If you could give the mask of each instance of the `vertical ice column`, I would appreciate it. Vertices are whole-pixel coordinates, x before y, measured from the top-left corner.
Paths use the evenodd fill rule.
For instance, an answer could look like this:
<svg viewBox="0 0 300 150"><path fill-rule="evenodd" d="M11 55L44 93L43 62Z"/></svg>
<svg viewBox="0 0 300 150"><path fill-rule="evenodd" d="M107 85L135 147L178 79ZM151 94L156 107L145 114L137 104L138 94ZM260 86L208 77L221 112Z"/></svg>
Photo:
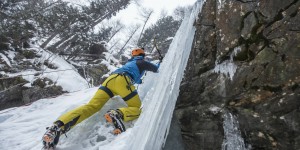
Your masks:
<svg viewBox="0 0 300 150"><path fill-rule="evenodd" d="M158 150L163 147L168 134L171 121L177 98L179 94L179 89L181 81L184 75L184 71L186 67L193 42L196 29L193 25L197 18L198 14L202 7L204 0L198 0L195 4L193 9L190 13L186 13L186 15L169 48L168 52L165 56L163 61L159 69L159 73L155 74L150 73L145 77L144 82L139 89L140 94L143 101L143 106L142 113L132 129L132 135L134 135L128 145L127 149L146 150Z"/></svg>
<svg viewBox="0 0 300 150"><path fill-rule="evenodd" d="M247 148L245 146L245 144L243 138L241 137L241 133L239 129L239 124L235 117L230 112L226 111L225 112L223 116L224 120L223 124L224 132L224 140L222 144L222 150L247 150Z"/></svg>

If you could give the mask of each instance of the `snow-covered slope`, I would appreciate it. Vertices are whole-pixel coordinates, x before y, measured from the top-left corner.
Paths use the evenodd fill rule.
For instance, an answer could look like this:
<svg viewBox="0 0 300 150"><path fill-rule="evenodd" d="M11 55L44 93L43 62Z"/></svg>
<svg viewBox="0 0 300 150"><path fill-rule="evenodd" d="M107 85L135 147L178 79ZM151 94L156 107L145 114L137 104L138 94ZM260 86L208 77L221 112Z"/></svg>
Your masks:
<svg viewBox="0 0 300 150"><path fill-rule="evenodd" d="M42 53L42 56L40 61L48 60L48 61L53 63L57 68L58 71L49 68L45 66L46 67L42 70L45 72L42 76L47 77L56 82L57 84L62 86L64 90L69 91L67 92L72 92L85 89L89 87L89 85L87 81L83 78L80 75L75 67L71 65L59 56L58 55L54 55L50 52L45 51L41 49L39 49L40 53Z"/></svg>
<svg viewBox="0 0 300 150"><path fill-rule="evenodd" d="M202 5L201 1L196 3L192 12L186 16L171 45L167 55L165 56L164 61L161 65L160 72L156 74L148 72L143 83L138 90L143 101L143 107L141 116L135 123L131 122L127 123L128 131L117 136L111 135L112 126L106 126L103 116L104 112L111 108L117 108L125 104L119 97L115 97L106 104L102 110L80 124L67 133L67 139L63 134L58 147L59 150L99 149L100 150L106 149L121 150L159 150L163 145L171 122L171 118L179 91L179 85L182 79L192 44L195 30L193 24ZM0 150L38 150L42 148L41 138L45 131L45 127L49 126L58 117L65 112L73 108L88 102L98 88L93 88L66 94L52 99L42 99L28 106L18 107L0 111Z"/></svg>
<svg viewBox="0 0 300 150"><path fill-rule="evenodd" d="M35 58L26 60L27 61L31 61L33 65L34 64L38 64L43 62L47 62L52 65L56 67L56 69L52 68L53 69L50 68L46 65L41 65L40 67L41 71L39 71L32 69L28 69L21 72L15 73L8 73L2 72L2 74L4 74L10 77L13 77L22 75L23 78L29 82L29 83L24 86L31 86L31 85L36 79L47 78L51 79L55 84L60 86L62 87L64 91L72 92L81 90L86 89L89 87L89 83L83 78L80 75L77 71L77 69L62 58L59 56L50 52L40 48L32 44L32 48L28 49L29 50L35 53L39 56ZM6 54L11 59L9 59L4 55L0 53L0 59L2 58L7 58L5 59L8 64L13 63L11 64L15 63L14 59L16 56L16 52L10 51L6 52Z"/></svg>

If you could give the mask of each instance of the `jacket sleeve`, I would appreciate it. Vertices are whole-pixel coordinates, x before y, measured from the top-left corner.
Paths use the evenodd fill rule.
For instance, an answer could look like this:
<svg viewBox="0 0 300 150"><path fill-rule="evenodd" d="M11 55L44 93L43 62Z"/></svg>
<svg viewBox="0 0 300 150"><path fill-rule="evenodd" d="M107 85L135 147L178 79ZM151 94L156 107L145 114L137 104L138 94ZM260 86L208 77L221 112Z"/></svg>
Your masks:
<svg viewBox="0 0 300 150"><path fill-rule="evenodd" d="M141 60L139 61L137 61L137 65L140 71L140 72L147 71L158 72L159 64L157 65L147 61Z"/></svg>

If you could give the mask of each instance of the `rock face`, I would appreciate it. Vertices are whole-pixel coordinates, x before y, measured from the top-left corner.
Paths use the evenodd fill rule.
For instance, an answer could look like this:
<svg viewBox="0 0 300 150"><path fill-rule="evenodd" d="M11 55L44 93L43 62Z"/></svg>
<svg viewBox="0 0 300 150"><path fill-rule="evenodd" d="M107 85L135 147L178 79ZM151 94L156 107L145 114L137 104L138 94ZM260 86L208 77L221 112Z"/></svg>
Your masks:
<svg viewBox="0 0 300 150"><path fill-rule="evenodd" d="M241 133L247 148L256 150L295 150L300 149L300 30L300 0L207 0L199 14L199 19L195 22L196 32L194 43L186 70L185 77L181 85L175 113L179 121L186 150L196 150L221 149L224 137L223 120L223 114L229 110L238 120Z"/></svg>
<svg viewBox="0 0 300 150"><path fill-rule="evenodd" d="M33 83L31 87L27 87L23 85L29 82L27 81L21 77L9 78L5 78L5 77L0 80L0 110L6 109L7 108L20 106L24 105L29 104L39 99L55 96L63 94L64 92L61 86L57 86L53 84L51 80L46 78L42 79L38 79Z"/></svg>
<svg viewBox="0 0 300 150"><path fill-rule="evenodd" d="M78 66L76 66L78 69L79 74L83 77L86 78L86 77L90 79L90 84L94 86L98 86L102 84L102 83L106 78L102 76L105 74L109 71L106 65L100 63L100 62L97 64L93 64L85 68Z"/></svg>
<svg viewBox="0 0 300 150"><path fill-rule="evenodd" d="M179 131L181 131L179 126L178 119L177 119L175 114L173 114L173 115L170 128L165 145L164 146L162 149L163 150L183 150L185 149L182 139L181 132Z"/></svg>

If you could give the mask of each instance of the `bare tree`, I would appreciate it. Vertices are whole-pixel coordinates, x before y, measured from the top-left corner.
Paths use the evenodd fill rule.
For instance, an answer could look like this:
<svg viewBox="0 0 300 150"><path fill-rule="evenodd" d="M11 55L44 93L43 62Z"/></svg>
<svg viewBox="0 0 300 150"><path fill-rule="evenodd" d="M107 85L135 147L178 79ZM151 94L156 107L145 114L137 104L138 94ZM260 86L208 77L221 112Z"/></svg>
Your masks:
<svg viewBox="0 0 300 150"><path fill-rule="evenodd" d="M114 48L119 42L119 40L117 40L113 43L115 44L111 44L113 45L108 49L112 52L109 52L112 54L113 53L112 48Z"/></svg>
<svg viewBox="0 0 300 150"><path fill-rule="evenodd" d="M173 15L172 15L175 20L183 20L183 19L185 15L185 10L188 8L186 7L179 6L174 10Z"/></svg>
<svg viewBox="0 0 300 150"><path fill-rule="evenodd" d="M74 22L66 23L69 30L65 30L63 27L55 30L51 36L42 44L42 47L47 47L48 43L57 36L59 35L60 39L60 40L49 47L50 50L56 52L66 51L65 50L67 49L65 48L72 49L75 45L71 43L77 43L77 41L88 37L88 32L101 22L106 19L110 18L115 15L120 10L124 8L129 4L129 0L98 0L96 1L92 1L90 6L88 7L83 7L83 11L79 16L75 16L75 20ZM63 30L65 31L63 32L59 32ZM103 7L105 6L110 6L108 7ZM117 32L119 32L118 29Z"/></svg>
<svg viewBox="0 0 300 150"><path fill-rule="evenodd" d="M115 22L115 24L114 22L112 27L113 29L112 33L107 42L107 43L111 41L115 35L121 31L124 27L124 26L119 20Z"/></svg>
<svg viewBox="0 0 300 150"><path fill-rule="evenodd" d="M74 18L67 24L65 24L65 26L53 32L45 41L45 42L42 43L40 47L43 48L44 48L57 36L62 32L73 24L74 24L78 21L75 20L78 18Z"/></svg>
<svg viewBox="0 0 300 150"><path fill-rule="evenodd" d="M128 43L133 37L136 32L137 32L140 27L141 26L137 25L132 27L129 29L129 37L128 38L120 50L118 54L119 56L123 53L124 49Z"/></svg>
<svg viewBox="0 0 300 150"><path fill-rule="evenodd" d="M166 18L164 17L168 16L168 11L166 9L162 9L161 13L160 14L160 18L159 16L160 20L162 18Z"/></svg>
<svg viewBox="0 0 300 150"><path fill-rule="evenodd" d="M141 37L142 36L146 25L153 12L153 10L151 9L142 8L142 11L140 11L141 16L144 18L144 24L141 32L137 41L137 45L140 41Z"/></svg>
<svg viewBox="0 0 300 150"><path fill-rule="evenodd" d="M90 29L94 27L109 16L110 16L114 13L116 12L110 12L105 15L100 17L101 18L94 19L90 25L88 25L82 29L79 33L75 33L77 32L70 34L72 35L69 35L64 38L59 42L55 44L55 48L53 45L52 48L53 49L57 49L58 51L62 51L66 49L70 44L71 43L77 42L76 41L80 36L80 34L87 33Z"/></svg>
<svg viewBox="0 0 300 150"><path fill-rule="evenodd" d="M141 0L132 0L133 3L140 7L141 5L142 7L141 3Z"/></svg>

